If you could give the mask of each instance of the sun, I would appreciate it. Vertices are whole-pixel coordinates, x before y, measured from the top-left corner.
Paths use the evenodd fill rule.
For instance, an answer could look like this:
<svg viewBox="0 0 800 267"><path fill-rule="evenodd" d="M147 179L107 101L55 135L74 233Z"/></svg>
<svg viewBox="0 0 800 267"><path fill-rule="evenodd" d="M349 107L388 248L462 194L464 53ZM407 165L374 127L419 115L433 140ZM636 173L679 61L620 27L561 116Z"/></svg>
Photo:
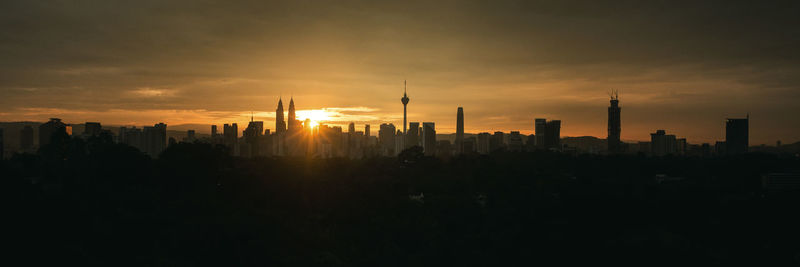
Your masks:
<svg viewBox="0 0 800 267"><path fill-rule="evenodd" d="M315 109L313 110L302 110L297 112L299 118L302 118L301 121L307 119L311 120L311 128L317 127L320 123L328 121L331 119L327 111L323 109Z"/></svg>

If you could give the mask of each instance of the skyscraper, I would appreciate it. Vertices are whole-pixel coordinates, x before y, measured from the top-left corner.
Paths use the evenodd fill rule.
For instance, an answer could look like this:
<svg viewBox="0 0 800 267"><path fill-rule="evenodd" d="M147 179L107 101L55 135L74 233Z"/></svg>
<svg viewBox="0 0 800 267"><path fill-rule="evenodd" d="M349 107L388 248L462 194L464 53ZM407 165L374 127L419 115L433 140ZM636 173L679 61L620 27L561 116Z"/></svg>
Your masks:
<svg viewBox="0 0 800 267"><path fill-rule="evenodd" d="M251 120L248 124L247 128L244 130L243 135L245 143L244 147L247 151L240 148L241 156L254 157L262 155L261 146L260 142L263 131L263 121L254 121L251 117Z"/></svg>
<svg viewBox="0 0 800 267"><path fill-rule="evenodd" d="M536 118L535 121L535 136L536 144L534 145L540 149L546 149L546 119L542 118Z"/></svg>
<svg viewBox="0 0 800 267"><path fill-rule="evenodd" d="M748 152L749 140L749 113L746 118L742 119L730 119L730 118L726 120L726 142L725 140L727 154L742 154Z"/></svg>
<svg viewBox="0 0 800 267"><path fill-rule="evenodd" d="M33 147L34 137L34 132L33 128L29 125L26 125L20 132L20 147L23 151L27 151L31 149Z"/></svg>
<svg viewBox="0 0 800 267"><path fill-rule="evenodd" d="M146 125L143 129L142 136L144 148L143 151L144 152L152 157L156 157L165 149L167 144L167 140L166 129L167 125L163 123L158 123L151 127Z"/></svg>
<svg viewBox="0 0 800 267"><path fill-rule="evenodd" d="M477 139L477 152L481 154L488 154L491 152L490 147L490 143L491 135L486 132L482 132L484 133L479 133Z"/></svg>
<svg viewBox="0 0 800 267"><path fill-rule="evenodd" d="M290 98L290 101L288 115L288 131L292 132L296 130L297 130L298 126L297 124L295 110L295 106L293 100L293 98Z"/></svg>
<svg viewBox="0 0 800 267"><path fill-rule="evenodd" d="M552 120L546 123L546 141L545 141L547 149L554 149L561 150L560 139L560 134L561 120Z"/></svg>
<svg viewBox="0 0 800 267"><path fill-rule="evenodd" d="M394 155L395 141L395 134L396 129L394 125L390 123L385 123L380 125L379 132L379 141L381 146L382 154L385 155Z"/></svg>
<svg viewBox="0 0 800 267"><path fill-rule="evenodd" d="M457 112L457 116L456 135L455 144L457 153L462 153L463 151L463 147L462 147L464 136L464 118L463 109L462 107L458 107Z"/></svg>
<svg viewBox="0 0 800 267"><path fill-rule="evenodd" d="M423 122L422 142L424 154L427 156L431 156L435 155L436 147L436 139L435 122Z"/></svg>
<svg viewBox="0 0 800 267"><path fill-rule="evenodd" d="M613 92L611 96L610 105L608 108L608 135L607 140L609 153L617 153L621 152L620 149L621 142L620 140L621 126L621 122L620 118L621 108L619 107L618 92Z"/></svg>
<svg viewBox="0 0 800 267"><path fill-rule="evenodd" d="M275 132L279 134L282 134L286 129L286 123L284 119L284 111L282 101L282 99L279 99L278 105L276 111L276 121Z"/></svg>
<svg viewBox="0 0 800 267"><path fill-rule="evenodd" d="M420 126L419 122L412 122L410 123L409 124L409 128L407 133L405 137L406 138L406 142L405 143L407 147L418 146L420 146Z"/></svg>
<svg viewBox="0 0 800 267"><path fill-rule="evenodd" d="M404 95L401 99L402 104L403 102L404 109L404 113L403 130L403 134L406 134L407 120L407 104L408 104L410 100L407 96L407 83L404 79Z"/></svg>
<svg viewBox="0 0 800 267"><path fill-rule="evenodd" d="M230 154L234 156L239 156L238 133L238 126L236 122L231 124L223 124L223 144L230 149Z"/></svg>
<svg viewBox="0 0 800 267"><path fill-rule="evenodd" d="M365 129L364 133L365 137L369 138L371 135L370 125L368 124L365 125Z"/></svg>

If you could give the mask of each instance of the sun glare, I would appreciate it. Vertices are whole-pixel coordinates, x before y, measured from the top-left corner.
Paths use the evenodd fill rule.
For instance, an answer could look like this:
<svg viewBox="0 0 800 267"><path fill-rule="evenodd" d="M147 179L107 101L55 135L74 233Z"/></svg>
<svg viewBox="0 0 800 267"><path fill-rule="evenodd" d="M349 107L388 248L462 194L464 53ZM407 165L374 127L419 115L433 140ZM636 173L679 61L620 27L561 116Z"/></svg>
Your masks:
<svg viewBox="0 0 800 267"><path fill-rule="evenodd" d="M327 111L323 109L316 109L312 110L304 110L298 111L298 116L301 121L306 119L310 119L312 128L316 127L320 124L330 120L331 119Z"/></svg>

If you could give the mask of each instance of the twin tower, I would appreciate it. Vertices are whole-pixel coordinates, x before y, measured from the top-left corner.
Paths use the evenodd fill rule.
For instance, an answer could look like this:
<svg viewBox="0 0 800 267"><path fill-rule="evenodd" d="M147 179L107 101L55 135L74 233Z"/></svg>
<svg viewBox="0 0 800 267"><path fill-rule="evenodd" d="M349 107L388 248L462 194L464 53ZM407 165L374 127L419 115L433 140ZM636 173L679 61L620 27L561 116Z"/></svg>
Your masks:
<svg viewBox="0 0 800 267"><path fill-rule="evenodd" d="M296 130L301 128L300 123L296 118L295 107L293 100L291 97L289 105L288 122L288 129L287 124L284 118L284 111L282 101L280 98L278 104L276 111L276 124L275 128L277 133L281 134L286 132L287 130L292 131Z"/></svg>

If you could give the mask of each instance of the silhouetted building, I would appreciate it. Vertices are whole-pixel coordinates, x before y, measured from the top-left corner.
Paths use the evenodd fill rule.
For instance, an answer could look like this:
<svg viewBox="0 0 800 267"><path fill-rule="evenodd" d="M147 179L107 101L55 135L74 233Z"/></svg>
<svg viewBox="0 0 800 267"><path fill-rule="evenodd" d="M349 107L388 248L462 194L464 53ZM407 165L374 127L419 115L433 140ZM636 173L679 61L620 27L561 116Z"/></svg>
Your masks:
<svg viewBox="0 0 800 267"><path fill-rule="evenodd" d="M396 155L403 151L406 147L404 134L399 130L397 130L395 137L395 142L394 155Z"/></svg>
<svg viewBox="0 0 800 267"><path fill-rule="evenodd" d="M294 98L290 98L290 102L288 112L288 126L287 130L291 132L294 131L301 129L301 127L300 123L296 118L296 112L295 105L293 99Z"/></svg>
<svg viewBox="0 0 800 267"><path fill-rule="evenodd" d="M480 154L488 154L491 152L490 147L491 140L491 136L489 133L483 132L484 133L479 133L477 137L477 152Z"/></svg>
<svg viewBox="0 0 800 267"><path fill-rule="evenodd" d="M422 134L422 141L424 154L427 156L431 156L435 155L436 151L436 138L435 123L431 122L423 122L422 129L423 129Z"/></svg>
<svg viewBox="0 0 800 267"><path fill-rule="evenodd" d="M621 153L621 142L620 138L621 130L621 121L620 117L621 109L619 106L618 94L615 91L611 98L610 103L610 107L608 107L608 135L607 139L608 145L608 149L609 153Z"/></svg>
<svg viewBox="0 0 800 267"><path fill-rule="evenodd" d="M545 142L545 147L549 149L560 149L560 136L561 120L551 120L546 123Z"/></svg>
<svg viewBox="0 0 800 267"><path fill-rule="evenodd" d="M371 125L367 124L365 126L364 134L366 138L369 138L371 135L371 131L370 126Z"/></svg>
<svg viewBox="0 0 800 267"><path fill-rule="evenodd" d="M142 151L147 154L154 158L158 156L162 151L166 149L168 139L166 132L167 125L163 123L158 123L151 127L147 126L143 127L142 136L144 148Z"/></svg>
<svg viewBox="0 0 800 267"><path fill-rule="evenodd" d="M521 136L519 131L511 131L508 137L508 149L509 151L520 152L523 150L523 141L522 136Z"/></svg>
<svg viewBox="0 0 800 267"><path fill-rule="evenodd" d="M26 151L28 151L33 148L34 142L34 132L33 128L29 125L25 125L20 131L20 146L21 150Z"/></svg>
<svg viewBox="0 0 800 267"><path fill-rule="evenodd" d="M547 121L546 119L538 118L535 121L535 133L536 147L540 149L560 149L560 136L561 120L555 120Z"/></svg>
<svg viewBox="0 0 800 267"><path fill-rule="evenodd" d="M505 148L504 139L504 133L499 131L497 131L491 136L489 144L489 151L492 152L502 150Z"/></svg>
<svg viewBox="0 0 800 267"><path fill-rule="evenodd" d="M223 124L223 144L230 149L230 153L234 156L238 156L240 148L238 142L238 126L236 122L231 124Z"/></svg>
<svg viewBox="0 0 800 267"><path fill-rule="evenodd" d="M459 153L463 152L463 148L462 145L464 137L464 118L463 109L462 107L458 107L457 112L457 120L456 131L455 148L457 153Z"/></svg>
<svg viewBox="0 0 800 267"><path fill-rule="evenodd" d="M547 130L546 119L540 118L536 118L535 121L535 132L536 144L534 145L540 149L546 149L545 142L546 144L546 132Z"/></svg>
<svg viewBox="0 0 800 267"><path fill-rule="evenodd" d="M96 136L100 134L102 130L101 124L98 122L86 122L85 125L83 134L87 136Z"/></svg>
<svg viewBox="0 0 800 267"><path fill-rule="evenodd" d="M667 135L665 130L657 130L656 133L651 133L651 151L652 155L657 156L663 156L672 154L676 154L677 150L677 143L675 135Z"/></svg>
<svg viewBox="0 0 800 267"><path fill-rule="evenodd" d="M39 126L39 147L49 144L52 137L55 133L59 131L63 131L68 134L71 134L71 129L68 129L69 126L65 124L58 118L51 118L49 121Z"/></svg>
<svg viewBox="0 0 800 267"><path fill-rule="evenodd" d="M214 139L216 138L218 134L217 125L211 125L211 138Z"/></svg>
<svg viewBox="0 0 800 267"><path fill-rule="evenodd" d="M421 146L420 141L420 126L419 122L412 122L410 123L409 124L409 128L407 132L405 137L406 139L406 146L408 147L417 146Z"/></svg>
<svg viewBox="0 0 800 267"><path fill-rule="evenodd" d="M0 128L0 159L1 161L4 157L5 147L5 142L4 129L2 128Z"/></svg>
<svg viewBox="0 0 800 267"><path fill-rule="evenodd" d="M406 134L407 130L406 128L407 126L407 104L408 104L410 100L411 99L407 97L407 84L405 80L404 81L404 95L401 99L402 105L403 103L404 108L403 129L403 134Z"/></svg>
<svg viewBox="0 0 800 267"><path fill-rule="evenodd" d="M263 125L263 121L254 121L251 117L251 120L248 124L247 128L243 131L244 143L244 147L240 146L240 155L247 157L256 157L261 155L261 149L262 133L264 132Z"/></svg>
<svg viewBox="0 0 800 267"><path fill-rule="evenodd" d="M379 141L382 149L381 154L388 156L394 155L396 129L394 125L390 123L385 123L380 125L379 132Z"/></svg>
<svg viewBox="0 0 800 267"><path fill-rule="evenodd" d="M678 138L680 139L676 139L676 153L679 155L686 155L688 150L688 146L686 138Z"/></svg>
<svg viewBox="0 0 800 267"><path fill-rule="evenodd" d="M282 101L282 99L279 99L278 105L276 111L276 120L275 131L277 134L281 134L285 132L287 127L286 123L284 119L284 111Z"/></svg>
<svg viewBox="0 0 800 267"><path fill-rule="evenodd" d="M748 152L749 140L749 114L748 117L743 119L727 119L726 124L726 154L742 154Z"/></svg>

